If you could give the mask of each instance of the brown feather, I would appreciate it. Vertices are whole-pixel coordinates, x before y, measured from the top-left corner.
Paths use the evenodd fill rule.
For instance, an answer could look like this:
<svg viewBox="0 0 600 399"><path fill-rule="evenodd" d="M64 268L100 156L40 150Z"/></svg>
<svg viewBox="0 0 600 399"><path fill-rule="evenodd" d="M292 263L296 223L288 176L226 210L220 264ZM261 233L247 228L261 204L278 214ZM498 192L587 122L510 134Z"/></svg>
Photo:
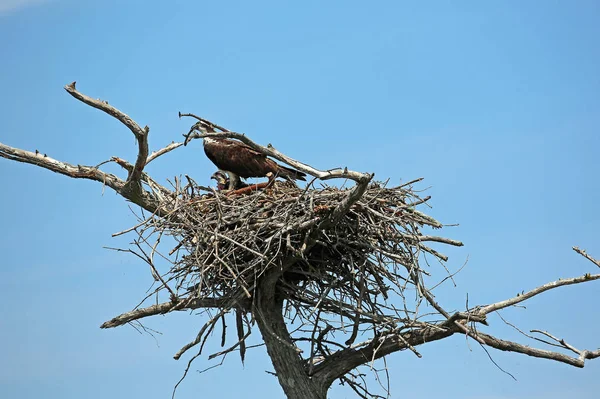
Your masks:
<svg viewBox="0 0 600 399"><path fill-rule="evenodd" d="M233 140L217 138L204 138L204 151L207 156L219 169L231 172L243 178L256 177L265 177L269 172L289 180L305 180L305 174L296 170L282 166L270 159L265 155L240 142Z"/></svg>

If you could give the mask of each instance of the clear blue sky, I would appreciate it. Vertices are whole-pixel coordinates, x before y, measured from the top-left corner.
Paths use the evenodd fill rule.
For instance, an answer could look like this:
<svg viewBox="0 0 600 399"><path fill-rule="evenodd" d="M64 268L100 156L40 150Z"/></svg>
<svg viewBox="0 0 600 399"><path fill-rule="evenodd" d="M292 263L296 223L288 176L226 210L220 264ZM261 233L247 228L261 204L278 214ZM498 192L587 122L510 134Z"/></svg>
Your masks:
<svg viewBox="0 0 600 399"><path fill-rule="evenodd" d="M459 287L439 290L438 299L448 307L463 308L467 292L470 304L494 302L554 279L599 271L569 248L577 244L599 257L600 189L598 183L600 135L600 4L596 1L464 1L412 2L304 1L156 2L150 1L0 0L0 142L30 150L36 149L67 162L95 165L115 155L133 160L136 148L132 134L111 118L72 99L61 87L75 79L84 93L107 100L150 128L151 150L180 139L190 121L178 121L177 111L194 112L321 168L345 166L397 182L423 176L432 198L430 214L446 223L461 223L444 234L465 241L466 247L449 251L451 268L456 269L469 257L468 267L456 278ZM0 398L168 398L188 359L177 362L171 356L195 335L203 319L185 314L153 318L145 324L163 333L157 341L128 327L105 331L97 328L102 322L135 306L152 280L147 268L132 257L102 249L127 243L109 236L135 223L125 201L96 183L72 180L35 167L0 159L1 210L0 271ZM582 370L551 362L491 351L495 361L518 378L517 383L498 370L479 347L458 337L421 347L422 360L405 351L390 358L393 398L596 398L600 387L600 361L591 362ZM524 329L543 328L583 349L600 347L599 283L553 291L530 302L526 309L506 311L503 315ZM232 356L222 367L201 375L193 371L180 388L178 398L283 397L263 348L248 353L245 368ZM196 142L151 164L149 170L159 181L186 172L207 185L214 169ZM521 338L495 318L490 330L505 338ZM354 397L349 391L335 387L330 398ZM204 356L192 370L209 366Z"/></svg>

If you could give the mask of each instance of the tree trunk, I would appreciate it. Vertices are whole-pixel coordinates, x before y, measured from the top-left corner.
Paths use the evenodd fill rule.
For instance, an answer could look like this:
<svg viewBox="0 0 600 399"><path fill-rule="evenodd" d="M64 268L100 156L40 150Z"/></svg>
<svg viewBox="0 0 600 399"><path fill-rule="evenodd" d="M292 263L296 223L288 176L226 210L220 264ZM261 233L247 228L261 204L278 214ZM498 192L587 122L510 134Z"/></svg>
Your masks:
<svg viewBox="0 0 600 399"><path fill-rule="evenodd" d="M283 317L283 300L275 297L275 283L269 278L265 278L256 291L254 302L254 315L266 346L268 354L272 361L278 379L288 399L325 399L328 386L324 387L308 376L298 349L292 341Z"/></svg>

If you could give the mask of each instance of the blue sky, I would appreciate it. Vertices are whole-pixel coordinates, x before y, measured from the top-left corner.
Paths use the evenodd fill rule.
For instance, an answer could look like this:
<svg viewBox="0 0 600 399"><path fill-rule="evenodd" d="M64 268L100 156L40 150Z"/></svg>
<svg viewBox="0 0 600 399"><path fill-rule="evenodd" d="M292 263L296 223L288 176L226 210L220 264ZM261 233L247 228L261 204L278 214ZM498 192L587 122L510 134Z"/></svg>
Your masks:
<svg viewBox="0 0 600 399"><path fill-rule="evenodd" d="M465 242L464 248L448 250L450 267L457 270L468 256L469 264L456 279L458 286L439 289L437 298L449 308L463 309L468 292L470 305L501 300L551 280L597 271L569 248L577 244L600 258L598 238L600 190L598 186L600 127L600 4L595 1L559 2L364 2L350 1L158 2L148 1L0 0L0 142L29 150L37 149L63 161L93 165L117 155L133 161L136 149L132 134L117 122L71 98L61 87L75 79L81 92L110 102L150 129L151 150L180 139L190 122L177 120L177 111L194 112L321 168L345 166L397 182L422 176L432 198L429 213L445 223L461 225L447 228L444 234ZM173 353L194 337L204 319L185 314L153 318L145 324L164 333L155 340L128 327L105 331L97 327L104 321L135 306L152 280L147 268L131 256L110 252L101 247L125 245L128 239L111 239L111 234L136 223L124 200L93 182L71 180L28 165L0 160L2 226L1 238L0 297L4 309L0 327L0 397L39 398L169 397L186 364L172 360ZM422 347L423 360L403 352L389 358L393 398L530 398L597 397L600 361L590 362L582 371L565 365L492 351L495 361L518 378L516 382L498 370L479 347L459 336ZM523 329L545 329L581 348L596 349L600 344L599 283L552 291L529 302L527 308L507 311L502 314ZM233 356L222 367L203 374L192 372L179 390L178 397L283 397L263 348L249 352L244 368ZM186 172L207 185L214 169L197 143L153 162L147 170L160 181ZM495 318L490 331L508 339L520 337ZM335 387L330 398L353 397L351 392ZM192 371L211 365L202 357Z"/></svg>

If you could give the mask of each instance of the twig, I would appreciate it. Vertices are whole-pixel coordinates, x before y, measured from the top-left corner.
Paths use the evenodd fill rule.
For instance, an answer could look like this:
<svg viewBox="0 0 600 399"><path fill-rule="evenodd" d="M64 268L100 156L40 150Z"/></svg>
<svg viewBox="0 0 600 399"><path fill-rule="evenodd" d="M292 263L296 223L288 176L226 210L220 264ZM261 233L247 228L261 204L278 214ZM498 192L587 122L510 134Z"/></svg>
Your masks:
<svg viewBox="0 0 600 399"><path fill-rule="evenodd" d="M146 165L153 161L155 159L162 155L163 155L177 148L181 147L184 144L180 142L172 142L172 143L158 150L151 153L146 160Z"/></svg>
<svg viewBox="0 0 600 399"><path fill-rule="evenodd" d="M583 256L587 259L589 260L597 266L600 267L600 261L597 260L588 254L587 253L585 250L581 250L580 248L575 246L575 247L572 248L574 251Z"/></svg>

